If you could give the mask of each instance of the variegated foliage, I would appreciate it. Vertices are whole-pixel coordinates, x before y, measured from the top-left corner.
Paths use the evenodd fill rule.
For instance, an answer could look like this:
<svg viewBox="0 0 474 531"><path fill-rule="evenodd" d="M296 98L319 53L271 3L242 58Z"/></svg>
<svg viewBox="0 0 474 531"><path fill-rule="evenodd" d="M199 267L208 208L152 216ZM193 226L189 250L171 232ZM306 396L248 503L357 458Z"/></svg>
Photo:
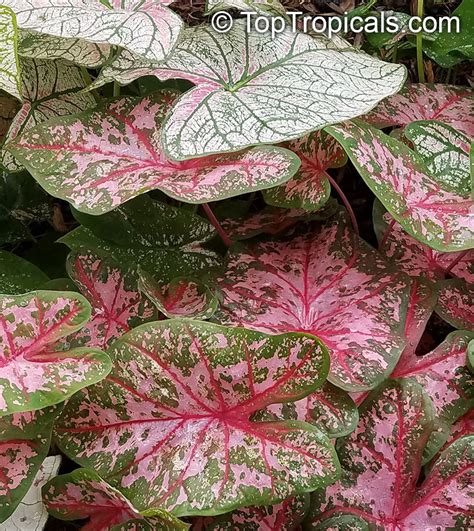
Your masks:
<svg viewBox="0 0 474 531"><path fill-rule="evenodd" d="M474 284L468 284L461 279L452 279L440 283L440 289L436 311L446 321L456 328L474 331Z"/></svg>
<svg viewBox="0 0 474 531"><path fill-rule="evenodd" d="M18 32L15 15L13 11L7 7L2 5L0 8L0 89L21 100L22 91L20 67L18 59Z"/></svg>

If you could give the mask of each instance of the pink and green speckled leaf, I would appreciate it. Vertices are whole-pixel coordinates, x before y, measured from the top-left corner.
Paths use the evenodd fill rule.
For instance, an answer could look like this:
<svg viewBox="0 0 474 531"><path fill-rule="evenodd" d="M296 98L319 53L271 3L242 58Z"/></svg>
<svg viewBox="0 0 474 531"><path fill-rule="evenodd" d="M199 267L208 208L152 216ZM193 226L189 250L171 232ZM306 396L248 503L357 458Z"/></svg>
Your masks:
<svg viewBox="0 0 474 531"><path fill-rule="evenodd" d="M264 191L264 198L267 204L281 207L299 209L310 211L318 210L329 198L331 189L327 174L327 169L341 167L346 163L347 157L344 151L334 138L322 131L317 131L301 139L289 143L287 147L297 154L301 161L301 166L298 172L288 181L284 185Z"/></svg>
<svg viewBox="0 0 474 531"><path fill-rule="evenodd" d="M9 517L26 494L32 483L41 465L49 450L53 423L60 410L60 406L51 406L38 411L21 413L0 417L0 522L4 522Z"/></svg>
<svg viewBox="0 0 474 531"><path fill-rule="evenodd" d="M77 391L88 385L98 382L110 371L110 360L103 352L92 348L80 348L68 350L63 338L75 332L85 325L90 315L90 307L85 299L77 293L38 291L16 296L0 295L0 344L2 353L0 372L0 416L12 413L35 410L64 401Z"/></svg>
<svg viewBox="0 0 474 531"><path fill-rule="evenodd" d="M389 267L380 255L353 234L342 215L322 226L310 226L301 233L291 234L283 240L260 243L247 248L236 247L229 255L227 269L219 281L222 297L221 308L215 316L220 322L272 333L302 331L314 334L322 340L329 349L331 360L330 381L343 389L356 391L372 389L392 371L405 345L404 331L406 306L409 293L409 278Z"/></svg>
<svg viewBox="0 0 474 531"><path fill-rule="evenodd" d="M79 288L84 297L90 302L92 309L91 317L82 329L68 339L76 344L94 347L104 350L119 337L139 324L156 319L158 314L152 304L138 289L138 278L134 273L124 267L120 267L110 258L106 258L99 253L82 250L73 252L69 255L67 261L67 269L69 275Z"/></svg>
<svg viewBox="0 0 474 531"><path fill-rule="evenodd" d="M461 279L451 279L439 283L440 287L436 311L443 319L456 328L474 331L474 284L468 283Z"/></svg>
<svg viewBox="0 0 474 531"><path fill-rule="evenodd" d="M469 249L474 246L474 222L473 203L470 196L470 189L466 189L465 194L459 194L448 191L429 173L423 160L407 146L372 127L359 121L326 128L341 143L366 183L404 230L420 241L439 251L459 251Z"/></svg>
<svg viewBox="0 0 474 531"><path fill-rule="evenodd" d="M174 278L169 282L165 283L157 281L154 276L144 271L140 271L139 276L139 287L142 293L144 293L162 314L169 318L177 317L190 318L205 320L211 318L217 309L218 303L217 297L206 284L197 279L182 277Z"/></svg>
<svg viewBox="0 0 474 531"><path fill-rule="evenodd" d="M338 477L338 461L329 439L315 427L299 421L271 422L251 422L248 417L271 403L296 400L315 390L326 379L329 363L327 351L315 337L304 334L288 334L273 336L238 328L228 328L203 322L175 319L142 325L119 339L108 351L113 361L113 370L104 382L82 391L69 401L56 429L57 441L62 450L80 464L92 468L130 499L139 510L158 506L177 515L213 515L251 504L269 505L327 484Z"/></svg>
<svg viewBox="0 0 474 531"><path fill-rule="evenodd" d="M104 213L138 195L154 189L158 189L179 200L192 203L205 203L270 187L286 181L298 170L300 161L294 153L279 147L256 147L239 154L208 157L179 163L168 160L161 147L161 125L171 103L176 98L177 92L163 91L142 98L124 97L78 115L55 121L29 131L7 147L29 170L45 189L53 195L69 201L79 210L93 214Z"/></svg>
<svg viewBox="0 0 474 531"><path fill-rule="evenodd" d="M47 483L42 489L44 503L50 514L61 520L81 520L88 519L87 523L82 527L82 531L107 531L120 529L128 523L135 524L135 531L155 530L166 531L184 531L190 527L165 511L155 510L145 511L141 514L127 498L101 478L94 471L86 469L78 469L68 474L58 476Z"/></svg>
<svg viewBox="0 0 474 531"><path fill-rule="evenodd" d="M436 120L449 125L470 137L474 137L474 109L472 102L474 92L471 88L451 85L435 84L412 84L407 86L398 93L384 100L368 115L363 118L378 127L398 126L403 127L415 121L424 120Z"/></svg>
<svg viewBox="0 0 474 531"><path fill-rule="evenodd" d="M443 451L452 443L464 436L469 435L474 435L474 409L472 409L458 420L451 426L449 435L447 440L441 451Z"/></svg>

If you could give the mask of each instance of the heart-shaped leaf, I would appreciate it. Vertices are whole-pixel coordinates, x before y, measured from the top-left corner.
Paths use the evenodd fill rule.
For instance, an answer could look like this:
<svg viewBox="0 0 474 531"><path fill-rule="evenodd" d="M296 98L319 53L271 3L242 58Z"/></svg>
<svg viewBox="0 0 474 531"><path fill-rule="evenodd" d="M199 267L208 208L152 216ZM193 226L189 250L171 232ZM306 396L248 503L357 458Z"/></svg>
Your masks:
<svg viewBox="0 0 474 531"><path fill-rule="evenodd" d="M318 210L328 200L331 188L326 172L327 168L334 168L342 166L346 163L347 157L344 151L334 138L322 131L318 131L300 139L292 142L287 146L297 154L301 161L301 167L295 176L283 185L264 192L264 200L271 205L296 209L301 208L309 211Z"/></svg>
<svg viewBox="0 0 474 531"><path fill-rule="evenodd" d="M208 221L190 212L155 201L144 195L126 203L112 212L101 216L94 216L75 212L75 217L83 226L70 232L59 240L74 250L87 249L100 252L115 259L118 263L132 267L140 266L145 270L153 274L163 282L168 282L177 277L206 273L220 265L220 259L216 253L206 248L206 243L215 236L215 229Z"/></svg>
<svg viewBox="0 0 474 531"><path fill-rule="evenodd" d="M221 311L216 315L220 322L273 333L292 331L306 331L319 337L328 347L331 358L330 381L346 390L366 390L374 387L390 373L405 345L404 334L405 309L409 291L409 279L391 269L375 251L352 233L341 215L321 227L309 227L300 234L292 234L281 241L261 243L247 249L238 247L230 253L227 268L219 282L223 297Z"/></svg>
<svg viewBox="0 0 474 531"><path fill-rule="evenodd" d="M412 122L420 120L437 120L449 125L470 137L474 137L474 110L472 106L473 90L469 88L451 85L435 84L412 84L407 86L398 93L384 100L376 107L374 111L364 118L371 123L379 127L397 126L402 127Z"/></svg>
<svg viewBox="0 0 474 531"><path fill-rule="evenodd" d="M74 334L70 341L74 340L75 344L90 346L105 350L111 343L134 327L147 321L156 319L157 313L149 300L138 290L138 278L125 268L119 266L111 259L89 251L78 251L70 254L67 261L68 274L75 282L84 296L89 300L92 308L92 314L90 319L82 329Z"/></svg>
<svg viewBox="0 0 474 531"><path fill-rule="evenodd" d="M18 59L18 33L15 15L13 11L7 7L2 5L0 9L0 89L1 89L21 100L22 91L20 67Z"/></svg>
<svg viewBox="0 0 474 531"><path fill-rule="evenodd" d="M104 213L132 198L153 189L158 189L179 200L194 203L205 203L277 185L289 179L297 170L300 163L297 156L284 148L274 147L257 147L240 154L215 156L179 163L168 161L162 152L160 131L163 119L176 92L164 91L141 98L128 97L119 99L73 117L62 118L31 130L10 144L8 149L22 162L50 194L70 201L77 209L93 214Z"/></svg>
<svg viewBox="0 0 474 531"><path fill-rule="evenodd" d="M168 116L163 128L165 150L172 159L180 160L221 152L236 151L257 144L269 144L297 138L328 125L360 115L374 107L377 102L399 90L405 79L404 66L386 63L350 48L338 49L339 44L321 38L317 39L287 30L275 36L248 31L244 20L235 20L232 29L217 38L211 27L201 26L186 29L171 58L155 69L154 74L160 79L185 78L198 85L179 98Z"/></svg>
<svg viewBox="0 0 474 531"><path fill-rule="evenodd" d="M391 214L410 235L439 251L457 251L474 247L474 218L471 213L473 203L470 197L470 187L463 195L447 191L428 171L422 159L403 143L360 121L326 128L341 143L366 183Z"/></svg>
<svg viewBox="0 0 474 531"><path fill-rule="evenodd" d="M443 319L456 328L474 331L474 284L469 284L461 279L451 279L440 283L440 289L436 311Z"/></svg>
<svg viewBox="0 0 474 531"><path fill-rule="evenodd" d="M139 281L139 288L152 302L160 312L169 318L178 317L185 317L199 319L203 320L210 319L217 309L218 303L216 295L201 281L185 277L175 278L168 283L158 283L153 276L141 270Z"/></svg>
<svg viewBox="0 0 474 531"><path fill-rule="evenodd" d="M0 371L0 416L16 412L35 410L64 401L78 390L102 379L110 370L110 360L105 354L98 350L87 348L67 350L67 345L61 339L78 330L86 323L90 315L90 308L86 300L77 293L38 291L16 296L0 295L0 341L2 355Z"/></svg>
<svg viewBox="0 0 474 531"><path fill-rule="evenodd" d="M149 0L102 1L98 0L2 0L3 4L10 7L16 13L19 28L64 38L78 38L94 43L103 43L121 47L154 61L161 61L170 53L178 38L182 25L181 19L165 6L168 2Z"/></svg>
<svg viewBox="0 0 474 531"><path fill-rule="evenodd" d="M117 530L118 525L124 525L130 522L137 525L131 529L143 531L147 530L174 531L185 530L190 527L164 511L156 510L148 511L146 516L139 512L130 501L91 470L85 469L77 469L71 473L58 476L46 484L43 488L43 501L51 515L61 520L82 520L88 518L89 520L82 530L101 531Z"/></svg>
<svg viewBox="0 0 474 531"><path fill-rule="evenodd" d="M23 103L21 109L15 117L5 137L4 143L12 142L17 136L38 124L54 117L63 116L75 113L95 105L95 101L91 94L81 92L85 85L80 68L65 61L55 61L35 60L23 58L21 62L23 86ZM0 155L0 163L7 169L11 171L19 171L22 167L7 150L1 150Z"/></svg>
<svg viewBox="0 0 474 531"><path fill-rule="evenodd" d="M47 275L41 271L38 267L24 259L12 253L0 250L0 293L15 295L25 293L45 284L49 279Z"/></svg>
<svg viewBox="0 0 474 531"><path fill-rule="evenodd" d="M298 421L257 423L249 421L250 415L272 403L299 399L322 384L327 374L329 362L326 350L315 337L303 334L272 336L237 328L231 328L190 320L168 320L140 326L119 339L108 351L114 361L113 369L107 380L80 393L70 400L57 428L57 440L63 451L82 465L91 467L131 499L140 511L148 507L161 507L179 516L197 514L212 515L250 504L271 504L326 484L337 478L338 462L329 439L315 427Z"/></svg>
<svg viewBox="0 0 474 531"><path fill-rule="evenodd" d="M60 409L57 405L32 412L21 413L0 417L0 475L1 479L0 496L0 522L4 522L13 512L25 495L33 482L34 478L49 450L53 423Z"/></svg>
<svg viewBox="0 0 474 531"><path fill-rule="evenodd" d="M450 528L461 529L468 525L468 480L472 464L473 436L458 440L443 453L419 489L416 485L420 471L423 448L432 429L433 419L432 406L419 384L408 379L389 381L371 395L361 408L361 417L357 430L337 444L343 470L341 480L323 491L316 491L312 498L312 515L307 521L307 529L330 529L344 518L346 527L335 527L339 529L367 529L371 528L420 529Z"/></svg>

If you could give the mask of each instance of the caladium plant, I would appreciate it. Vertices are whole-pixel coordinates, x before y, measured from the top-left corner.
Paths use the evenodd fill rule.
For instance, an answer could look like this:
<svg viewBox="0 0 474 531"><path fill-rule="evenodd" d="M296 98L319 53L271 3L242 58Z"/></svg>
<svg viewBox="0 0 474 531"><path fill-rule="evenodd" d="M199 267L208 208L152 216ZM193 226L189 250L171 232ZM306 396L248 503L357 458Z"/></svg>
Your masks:
<svg viewBox="0 0 474 531"><path fill-rule="evenodd" d="M436 312L444 319L454 327L474 331L474 284L469 284L461 279L451 279L441 283Z"/></svg>
<svg viewBox="0 0 474 531"><path fill-rule="evenodd" d="M312 490L333 481L338 476L338 463L333 447L325 435L312 425L297 421L269 422L250 422L249 415L275 402L284 402L301 398L322 384L327 374L329 363L327 351L317 339L307 334L266 335L258 332L185 320L171 320L141 325L119 339L108 351L114 361L112 372L103 382L75 395L68 403L56 429L57 441L63 451L82 465L91 467L133 501L139 511L153 506L171 510L175 515L217 514L257 502L261 505L275 503L294 495Z"/></svg>

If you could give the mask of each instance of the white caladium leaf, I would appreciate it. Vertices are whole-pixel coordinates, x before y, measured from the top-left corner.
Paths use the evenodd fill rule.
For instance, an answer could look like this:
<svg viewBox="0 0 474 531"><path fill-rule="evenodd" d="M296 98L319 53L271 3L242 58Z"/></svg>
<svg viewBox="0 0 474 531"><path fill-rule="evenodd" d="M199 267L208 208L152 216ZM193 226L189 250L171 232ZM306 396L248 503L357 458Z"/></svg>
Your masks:
<svg viewBox="0 0 474 531"><path fill-rule="evenodd" d="M399 90L405 79L405 68L400 65L389 64L352 49L339 50L337 44L287 30L275 37L247 31L244 20L236 20L228 33L217 35L210 27L202 26L186 29L171 58L155 69L154 75L162 79L181 77L198 85L179 98L168 116L163 129L165 151L173 159L179 160L222 152L235 151L257 144L269 144L297 138L328 125L360 115L374 107L377 102Z"/></svg>
<svg viewBox="0 0 474 531"><path fill-rule="evenodd" d="M230 9L234 9L246 12L254 12L260 15L269 15L284 16L286 12L285 7L277 0L207 0L206 5L206 12L209 13Z"/></svg>
<svg viewBox="0 0 474 531"><path fill-rule="evenodd" d="M344 151L334 138L322 131L318 131L300 139L289 143L288 148L295 152L301 160L301 166L298 172L287 182L283 185L264 192L264 200L271 205L297 209L301 208L310 211L319 209L329 198L331 189L326 170L342 166L347 162L347 157Z"/></svg>
<svg viewBox="0 0 474 531"><path fill-rule="evenodd" d="M192 203L205 203L277 185L289 179L298 169L300 162L297 156L288 150L278 147L256 147L239 154L208 157L178 163L167 160L161 146L161 125L170 104L178 93L166 91L140 98L128 97L119 99L78 115L53 121L29 131L9 145L9 150L22 162L50 194L70 201L77 209L93 214L104 213L132 198L153 189L158 189L179 200Z"/></svg>
<svg viewBox="0 0 474 531"><path fill-rule="evenodd" d="M472 88L439 84L410 84L398 93L382 101L365 119L378 127L398 126L403 127L415 121L424 120L436 120L452 126L455 129L470 137L474 137L474 109L472 105L472 100L474 93Z"/></svg>
<svg viewBox="0 0 474 531"><path fill-rule="evenodd" d="M5 521L13 512L25 495L33 482L34 478L49 450L53 423L60 409L57 405L33 412L21 413L0 417L0 474L2 479L0 489L0 522Z"/></svg>
<svg viewBox="0 0 474 531"><path fill-rule="evenodd" d="M78 520L89 519L83 530L105 531L116 530L119 526L129 523L137 526L130 528L136 531L174 531L185 530L190 527L167 512L155 509L146 512L146 516L140 513L127 498L101 478L94 471L86 469L77 469L71 473L58 476L47 483L43 488L43 501L51 515L61 520Z"/></svg>
<svg viewBox="0 0 474 531"><path fill-rule="evenodd" d="M422 159L407 146L376 129L359 121L326 128L341 143L366 183L391 214L409 234L433 248L442 251L459 251L474 247L474 211L469 188L462 194L447 191L428 171Z"/></svg>
<svg viewBox="0 0 474 531"><path fill-rule="evenodd" d="M125 267L121 267L109 258L105 258L97 253L83 250L71 253L68 257L67 262L68 274L77 285L84 296L90 302L92 309L92 315L86 325L68 339L76 344L94 347L105 350L114 341L129 330L140 324L157 318L157 313L149 300L138 290L138 277Z"/></svg>
<svg viewBox="0 0 474 531"><path fill-rule="evenodd" d="M417 240L404 231L400 224L383 208L381 204L377 201L374 206L374 227L379 242L381 246L380 251L391 261L395 263L406 273L414 278L422 276L433 281L443 279L449 274L463 279L469 282L474 282L474 250L446 253L434 250L427 245Z"/></svg>
<svg viewBox="0 0 474 531"><path fill-rule="evenodd" d="M218 303L216 295L212 292L208 286L199 280L185 277L173 278L170 282L166 283L158 282L153 275L140 270L139 279L139 288L152 302L160 312L168 318L179 317L183 317L205 320L211 318L217 309Z"/></svg>
<svg viewBox="0 0 474 531"><path fill-rule="evenodd" d="M167 320L140 326L119 339L108 351L114 361L113 369L107 380L75 395L68 403L56 430L58 444L65 453L83 466L92 468L130 499L139 510L154 506L172 511L176 515L212 515L250 504L267 505L312 490L333 481L338 475L337 457L328 438L314 426L296 421L252 423L250 415L272 403L301 398L321 385L326 377L329 364L327 351L315 337L304 334L267 335L239 328L228 328L203 322L187 320Z"/></svg>
<svg viewBox="0 0 474 531"><path fill-rule="evenodd" d="M75 293L67 292L38 291L16 296L0 295L0 343L2 355L2 362L0 370L0 416L16 412L36 410L52 404L63 402L78 390L102 379L110 370L110 359L99 350L88 348L66 350L67 346L61 339L78 330L86 323L90 315L90 307L83 297Z"/></svg>
<svg viewBox="0 0 474 531"><path fill-rule="evenodd" d="M469 284L461 279L452 279L440 282L440 287L436 312L446 321L456 328L470 330L474 331L474 284Z"/></svg>
<svg viewBox="0 0 474 531"><path fill-rule="evenodd" d="M156 0L137 1L133 0L116 1L84 0L2 0L3 4L10 7L16 14L19 28L58 37L82 39L94 43L114 45L127 49L152 61L161 61L168 55L176 43L182 26L182 20L163 4L169 3Z"/></svg>
<svg viewBox="0 0 474 531"><path fill-rule="evenodd" d="M4 5L0 5L0 89L14 96L21 100L22 91L20 67L18 57L18 32L15 15L13 11Z"/></svg>
<svg viewBox="0 0 474 531"><path fill-rule="evenodd" d="M444 189L463 195L471 187L470 164L470 138L449 126L437 121L419 121L409 124L405 129L404 134L412 143L415 150L422 158L431 175L440 182Z"/></svg>
<svg viewBox="0 0 474 531"><path fill-rule="evenodd" d="M473 466L473 437L458 440L441 455L419 489L416 488L421 466L423 448L432 430L433 422L432 406L419 384L408 379L387 382L370 396L361 407L361 417L358 427L352 434L337 443L343 469L341 480L324 490L316 491L312 497L311 515L306 521L307 529L332 529L343 517L345 525L336 529L461 529L469 526L469 496L467 487Z"/></svg>
<svg viewBox="0 0 474 531"><path fill-rule="evenodd" d="M46 59L51 60L62 59L87 68L98 68L112 58L113 47L105 44L96 44L80 39L56 37L39 33L23 31L21 35L18 50L19 55L32 59Z"/></svg>
<svg viewBox="0 0 474 531"><path fill-rule="evenodd" d="M56 61L34 60L24 58L21 62L23 86L23 103L20 110L14 119L5 137L4 144L13 141L17 136L38 124L54 117L73 114L95 105L95 101L91 94L80 92L85 85L80 68L65 61ZM17 171L23 168L8 151L2 150L0 154L0 163L10 171Z"/></svg>
<svg viewBox="0 0 474 531"><path fill-rule="evenodd" d="M12 253L0 250L0 293L15 295L25 293L45 284L50 278L35 265L20 257Z"/></svg>
<svg viewBox="0 0 474 531"><path fill-rule="evenodd" d="M295 331L304 331L316 335L327 345L331 358L330 381L346 390L366 390L374 387L390 373L405 345L404 330L406 303L409 292L409 279L392 269L375 251L353 233L341 215L321 227L311 226L300 234L292 234L282 241L260 243L247 248L236 248L229 254L227 269L218 282L222 292L222 303L217 318L220 322L273 333Z"/></svg>

